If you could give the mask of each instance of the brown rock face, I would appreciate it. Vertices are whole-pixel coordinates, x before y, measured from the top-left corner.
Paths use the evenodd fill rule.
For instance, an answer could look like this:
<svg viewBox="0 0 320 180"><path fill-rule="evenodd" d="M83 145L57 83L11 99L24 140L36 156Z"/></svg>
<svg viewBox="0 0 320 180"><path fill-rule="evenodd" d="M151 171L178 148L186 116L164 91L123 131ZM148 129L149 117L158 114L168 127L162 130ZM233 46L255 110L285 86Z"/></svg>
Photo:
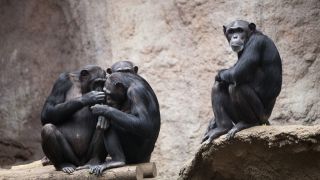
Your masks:
<svg viewBox="0 0 320 180"><path fill-rule="evenodd" d="M260 30L273 39L278 48L283 61L283 86L271 119L272 124L320 124L320 50L319 46L320 40L320 0L301 1L283 0L235 1L209 0L168 0L164 1L126 0L73 1L35 0L20 1L16 0L0 0L0 118L0 142L11 142L10 148L18 143L22 146L6 156L0 156L1 165L9 165L20 159L37 159L41 157L40 136L40 112L45 99L49 93L53 83L61 72L74 70L86 64L96 64L106 67L116 61L129 59L139 66L140 74L150 83L158 97L161 108L162 123L161 130L152 159L158 163L160 179L173 179L177 177L180 168L185 161L193 156L210 119L213 115L211 107L210 96L213 80L217 70L232 66L235 62L236 56L232 53L222 32L222 26L236 19L243 19L254 22ZM20 154L28 158L14 158Z"/></svg>
<svg viewBox="0 0 320 180"><path fill-rule="evenodd" d="M44 1L30 0L26 1L12 0L0 0L0 70L1 74L0 83L1 88L0 93L0 138L1 153L0 160L2 166L13 164L16 161L38 159L42 156L42 152L40 144L40 132L41 128L40 117L40 113L45 100L49 93L55 80L61 72L75 70L87 64L99 64L105 67L110 53L108 43L105 36L101 31L105 31L107 25L94 17L97 16L103 18L105 3L88 4L69 1ZM91 13L90 11L96 8L93 6L101 6L100 10ZM95 36L99 33L99 38ZM96 19L97 21L89 20Z"/></svg>
<svg viewBox="0 0 320 180"><path fill-rule="evenodd" d="M196 154L193 160L189 163L181 170L179 180L228 179L238 180L243 179L264 179L268 180L281 179L318 179L320 176L319 170L320 166L320 126L296 126L263 126L251 128L238 133L234 139L226 142L225 135L209 144L203 145Z"/></svg>

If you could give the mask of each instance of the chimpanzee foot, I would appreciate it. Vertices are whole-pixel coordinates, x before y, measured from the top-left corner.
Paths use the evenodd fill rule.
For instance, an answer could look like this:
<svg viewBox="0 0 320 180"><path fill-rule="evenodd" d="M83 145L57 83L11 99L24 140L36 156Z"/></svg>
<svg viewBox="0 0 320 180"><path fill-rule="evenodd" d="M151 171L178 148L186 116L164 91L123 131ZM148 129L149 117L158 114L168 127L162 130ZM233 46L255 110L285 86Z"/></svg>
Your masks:
<svg viewBox="0 0 320 180"><path fill-rule="evenodd" d="M92 159L86 164L82 166L77 167L76 170L89 169L90 169L100 164L102 162L98 159L94 158Z"/></svg>
<svg viewBox="0 0 320 180"><path fill-rule="evenodd" d="M45 155L41 160L41 162L43 166L52 165L52 163Z"/></svg>
<svg viewBox="0 0 320 180"><path fill-rule="evenodd" d="M207 144L211 142L216 138L218 137L215 132L216 131L213 130L209 131L209 132L205 134L204 139L203 137L202 142L203 144Z"/></svg>
<svg viewBox="0 0 320 180"><path fill-rule="evenodd" d="M89 164L85 164L87 165L80 166L76 168L76 170L89 169L93 166Z"/></svg>
<svg viewBox="0 0 320 180"><path fill-rule="evenodd" d="M215 118L211 119L207 130L206 133L205 133L203 138L202 139L201 144L205 142L207 139L208 141L210 134L209 136L210 132L212 132L213 129L217 128L217 125L215 119L213 119Z"/></svg>
<svg viewBox="0 0 320 180"><path fill-rule="evenodd" d="M205 142L207 142L205 141L209 139L209 135L207 134L206 133L202 139L201 144Z"/></svg>
<svg viewBox="0 0 320 180"><path fill-rule="evenodd" d="M240 131L244 129L250 128L251 127L257 125L256 123L250 124L249 124L245 122L240 122L238 123L228 132L226 137L228 141L229 140L233 138L234 138L235 134Z"/></svg>
<svg viewBox="0 0 320 180"><path fill-rule="evenodd" d="M98 176L102 175L102 174L104 170L118 167L121 167L125 165L125 162L121 161L114 161L110 160L112 161L108 161L100 165L94 166L93 165L90 169L90 173L93 174L97 175Z"/></svg>
<svg viewBox="0 0 320 180"><path fill-rule="evenodd" d="M235 135L239 130L235 128L233 128L227 133L226 137L228 141L229 140L233 139Z"/></svg>
<svg viewBox="0 0 320 180"><path fill-rule="evenodd" d="M226 133L227 133L230 128L217 128L210 130L203 139L202 142L205 144L211 143L214 139L216 139L222 135Z"/></svg>
<svg viewBox="0 0 320 180"><path fill-rule="evenodd" d="M60 166L61 171L66 172L64 173L70 174L74 172L76 168L73 164L65 163L61 165Z"/></svg>

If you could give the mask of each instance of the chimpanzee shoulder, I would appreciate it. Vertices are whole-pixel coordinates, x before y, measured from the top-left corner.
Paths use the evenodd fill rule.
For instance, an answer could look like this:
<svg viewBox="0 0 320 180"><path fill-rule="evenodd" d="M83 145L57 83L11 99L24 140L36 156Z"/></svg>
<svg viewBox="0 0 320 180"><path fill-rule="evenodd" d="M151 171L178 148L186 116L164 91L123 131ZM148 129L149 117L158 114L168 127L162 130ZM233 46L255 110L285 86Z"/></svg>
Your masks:
<svg viewBox="0 0 320 180"><path fill-rule="evenodd" d="M54 86L53 86L51 94L55 96L56 95L60 94L64 94L67 90L69 90L73 83L72 82L70 79L69 73L63 73L59 75L59 77L54 84Z"/></svg>
<svg viewBox="0 0 320 180"><path fill-rule="evenodd" d="M137 96L143 97L144 102L141 103L151 105L153 106L149 108L156 109L158 109L158 103L157 98L153 90L149 84L145 79L140 76L136 74L131 74L128 76L131 76L136 82L140 82L138 83L134 83L134 85L129 87L127 94L130 97L134 98L134 96L139 95ZM156 100L157 101L147 101L151 99L149 98L152 98ZM156 103L154 104L149 104L151 103Z"/></svg>
<svg viewBox="0 0 320 180"><path fill-rule="evenodd" d="M254 33L250 36L248 41L245 46L245 48L254 45L254 46L261 45L265 44L267 39L269 39L268 37L260 32L256 32Z"/></svg>
<svg viewBox="0 0 320 180"><path fill-rule="evenodd" d="M41 121L44 125L46 121L47 123L48 117L49 119L48 115L51 107L57 104L62 103L65 101L66 92L71 88L72 84L71 80L70 79L68 71L63 73L61 73L58 78L55 82L53 86L50 94L45 102L44 108L43 109L41 113Z"/></svg>

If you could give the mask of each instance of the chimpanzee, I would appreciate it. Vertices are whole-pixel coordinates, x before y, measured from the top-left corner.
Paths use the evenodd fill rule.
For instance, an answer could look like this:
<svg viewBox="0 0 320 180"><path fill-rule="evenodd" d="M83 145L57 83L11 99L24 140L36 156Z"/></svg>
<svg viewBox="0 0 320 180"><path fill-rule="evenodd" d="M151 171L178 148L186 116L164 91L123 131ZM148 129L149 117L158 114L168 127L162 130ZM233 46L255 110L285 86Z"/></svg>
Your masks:
<svg viewBox="0 0 320 180"><path fill-rule="evenodd" d="M80 166L86 164L96 164L104 162L106 155L103 143L103 134L102 130L107 128L107 123L105 119L96 116L91 113L89 106L99 103L105 102L105 94L102 90L105 81L106 73L99 66L89 65L78 71L62 73L56 81L52 89L51 93L48 97L44 105L41 115L41 119L43 126L41 134L42 140L42 147L45 154L53 164L57 170L61 170L67 173L72 173L75 169L76 166Z"/></svg>
<svg viewBox="0 0 320 180"><path fill-rule="evenodd" d="M117 62L110 67L112 68L107 68L107 73L110 74L114 73L115 72L128 72L136 74L138 73L138 66L136 66L130 61L119 61Z"/></svg>
<svg viewBox="0 0 320 180"><path fill-rule="evenodd" d="M128 164L141 163L150 161L151 154L154 148L160 129L160 114L158 101L154 92L148 83L141 77L137 74L133 73L113 72L107 79L105 85L106 99L107 105L96 105L91 107L93 114L103 116L110 120L110 127L105 131L104 138L105 148L112 159L91 169L90 172L99 175L106 169L110 168L119 167Z"/></svg>
<svg viewBox="0 0 320 180"><path fill-rule="evenodd" d="M269 125L268 121L277 98L281 90L282 80L282 68L281 59L278 51L272 40L256 29L256 24L241 20L232 21L229 25L223 27L224 33L231 47L238 55L238 60L231 68L220 70L216 76L211 96L213 109L215 118L211 121L202 142L209 139L209 142L223 134L227 133L227 139L234 138L235 133L244 129L257 125L265 124Z"/></svg>

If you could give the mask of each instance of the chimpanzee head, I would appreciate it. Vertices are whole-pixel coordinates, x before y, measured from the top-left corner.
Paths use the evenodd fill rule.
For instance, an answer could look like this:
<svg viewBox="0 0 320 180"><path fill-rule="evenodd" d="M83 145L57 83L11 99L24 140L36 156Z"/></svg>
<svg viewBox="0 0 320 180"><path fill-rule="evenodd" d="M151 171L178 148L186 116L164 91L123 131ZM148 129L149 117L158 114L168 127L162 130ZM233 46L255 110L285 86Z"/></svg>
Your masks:
<svg viewBox="0 0 320 180"><path fill-rule="evenodd" d="M119 72L115 72L117 73L112 73L107 79L104 86L104 90L106 94L106 103L110 106L118 108L126 101L127 95L127 90L128 86L126 82L125 81L125 75Z"/></svg>
<svg viewBox="0 0 320 180"><path fill-rule="evenodd" d="M81 69L79 74L79 78L81 85L81 89L82 93L86 93L93 90L98 91L102 91L106 78L106 74L104 70L100 67L95 65L88 65Z"/></svg>
<svg viewBox="0 0 320 180"><path fill-rule="evenodd" d="M245 45L252 33L256 30L256 26L254 23L250 23L246 21L241 20L237 20L232 22L228 25L226 26L223 26L223 30L226 37L233 51L238 53L238 52L242 51Z"/></svg>
<svg viewBox="0 0 320 180"><path fill-rule="evenodd" d="M112 68L108 68L107 71L108 74L111 74L115 72L127 72L137 74L138 70L138 67L134 65L131 61L119 61L117 62L110 67Z"/></svg>

